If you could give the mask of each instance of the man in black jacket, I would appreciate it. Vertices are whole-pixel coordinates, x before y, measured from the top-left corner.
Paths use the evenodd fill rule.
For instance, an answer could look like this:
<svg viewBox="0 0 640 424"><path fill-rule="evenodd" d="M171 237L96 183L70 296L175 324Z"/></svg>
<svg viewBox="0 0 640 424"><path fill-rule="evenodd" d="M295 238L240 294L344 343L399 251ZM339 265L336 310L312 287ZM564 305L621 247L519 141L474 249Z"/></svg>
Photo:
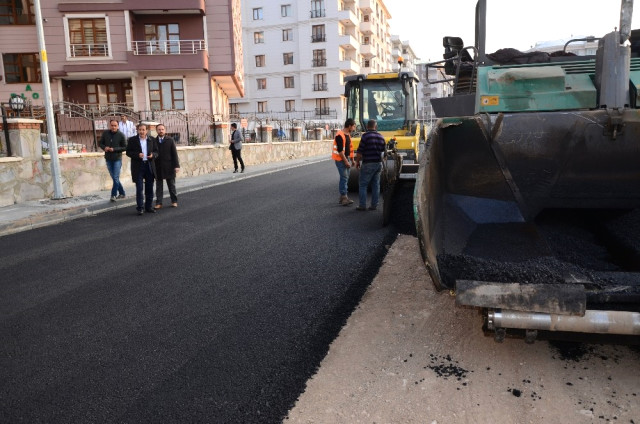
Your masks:
<svg viewBox="0 0 640 424"><path fill-rule="evenodd" d="M148 129L146 124L140 123L137 128L138 135L129 138L126 150L126 155L131 158L131 176L136 185L136 199L138 215L142 215L145 211L149 213L155 213L152 203L153 201L154 178L156 174L155 164L155 160L158 156L158 149L156 141L148 135ZM144 189L144 200L143 197L143 187Z"/></svg>
<svg viewBox="0 0 640 424"><path fill-rule="evenodd" d="M125 191L119 179L122 165L122 152L126 150L127 146L127 142L124 134L119 129L119 125L117 120L114 119L109 122L110 129L104 131L99 141L100 148L105 152L105 160L108 170L113 182L110 199L113 203L118 199L125 198Z"/></svg>
<svg viewBox="0 0 640 424"><path fill-rule="evenodd" d="M176 173L180 171L179 159L175 143L171 136L166 136L166 132L164 124L159 124L156 128L159 156L156 165L156 202L155 209L162 209L163 197L163 180L166 180L171 200L171 207L177 207L177 194L175 184Z"/></svg>

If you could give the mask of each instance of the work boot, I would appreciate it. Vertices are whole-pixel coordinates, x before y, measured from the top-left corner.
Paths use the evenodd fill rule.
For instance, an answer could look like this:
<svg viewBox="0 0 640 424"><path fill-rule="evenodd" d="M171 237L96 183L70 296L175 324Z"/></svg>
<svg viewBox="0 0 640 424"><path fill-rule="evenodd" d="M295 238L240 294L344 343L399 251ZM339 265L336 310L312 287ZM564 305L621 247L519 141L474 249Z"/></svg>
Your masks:
<svg viewBox="0 0 640 424"><path fill-rule="evenodd" d="M355 202L354 201L350 199L349 199L347 195L343 195L340 199L340 205L344 206L348 206Z"/></svg>

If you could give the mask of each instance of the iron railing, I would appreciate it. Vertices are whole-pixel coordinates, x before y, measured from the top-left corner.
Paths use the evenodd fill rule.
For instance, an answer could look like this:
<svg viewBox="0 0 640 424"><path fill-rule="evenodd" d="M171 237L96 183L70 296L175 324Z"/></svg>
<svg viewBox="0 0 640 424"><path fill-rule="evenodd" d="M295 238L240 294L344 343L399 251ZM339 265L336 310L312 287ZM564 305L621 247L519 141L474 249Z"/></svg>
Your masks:
<svg viewBox="0 0 640 424"><path fill-rule="evenodd" d="M70 57L109 57L109 51L108 44L70 44Z"/></svg>
<svg viewBox="0 0 640 424"><path fill-rule="evenodd" d="M206 45L205 40L156 40L152 41L133 41L132 43L133 55L170 55L191 54L195 54L199 51L206 50Z"/></svg>

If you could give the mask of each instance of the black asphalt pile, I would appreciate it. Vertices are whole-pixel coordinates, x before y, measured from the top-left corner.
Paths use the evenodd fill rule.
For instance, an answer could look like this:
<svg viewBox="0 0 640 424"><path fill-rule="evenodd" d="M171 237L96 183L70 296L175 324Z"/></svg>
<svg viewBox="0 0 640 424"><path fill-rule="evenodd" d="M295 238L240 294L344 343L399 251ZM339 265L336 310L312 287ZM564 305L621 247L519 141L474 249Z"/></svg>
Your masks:
<svg viewBox="0 0 640 424"><path fill-rule="evenodd" d="M482 241L488 248L479 250L477 239L473 248L466 248L461 255L444 253L438 255L439 270L445 284L453 286L454 281L459 279L495 282L533 284L555 284L568 282L587 283L600 288L613 284L623 284L631 286L640 286L640 275L635 272L640 268L640 249L640 211L628 213L587 211L580 213L573 211L547 211L536 220L535 233L531 245L517 248L502 242L508 238L496 232L495 237L483 227Z"/></svg>

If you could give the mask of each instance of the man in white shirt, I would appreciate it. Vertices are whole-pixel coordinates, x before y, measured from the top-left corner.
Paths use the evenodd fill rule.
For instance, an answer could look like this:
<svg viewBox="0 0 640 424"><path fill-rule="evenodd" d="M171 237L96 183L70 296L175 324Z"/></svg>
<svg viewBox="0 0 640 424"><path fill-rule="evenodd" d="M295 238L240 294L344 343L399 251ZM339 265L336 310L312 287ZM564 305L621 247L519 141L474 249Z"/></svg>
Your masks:
<svg viewBox="0 0 640 424"><path fill-rule="evenodd" d="M125 114L121 114L121 120L119 123L119 129L125 136L127 140L131 137L136 135L137 133L134 123L128 120L128 118Z"/></svg>
<svg viewBox="0 0 640 424"><path fill-rule="evenodd" d="M156 174L155 161L158 157L158 147L155 139L148 135L148 129L146 124L142 123L138 125L138 135L131 137L128 141L126 150L126 154L131 160L131 176L136 185L136 208L139 216L145 212L150 213L156 212L152 205L154 184L154 179Z"/></svg>

